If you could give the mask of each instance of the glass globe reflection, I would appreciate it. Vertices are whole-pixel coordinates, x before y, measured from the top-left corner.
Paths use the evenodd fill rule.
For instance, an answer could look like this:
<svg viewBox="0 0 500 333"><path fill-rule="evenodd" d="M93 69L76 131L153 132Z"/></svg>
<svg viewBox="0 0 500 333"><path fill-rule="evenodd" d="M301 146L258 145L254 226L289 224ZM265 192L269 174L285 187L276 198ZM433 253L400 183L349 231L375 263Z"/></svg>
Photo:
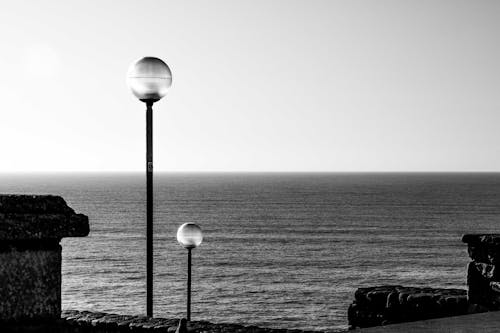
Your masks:
<svg viewBox="0 0 500 333"><path fill-rule="evenodd" d="M152 57L145 57L133 63L129 68L127 75L127 83L135 96L142 101L156 101L165 96L172 82L172 77L170 69L167 64L158 58Z"/></svg>
<svg viewBox="0 0 500 333"><path fill-rule="evenodd" d="M203 237L201 228L197 225L193 223L185 223L178 228L177 235L177 239L180 244L187 248L194 248L198 246L202 243Z"/></svg>

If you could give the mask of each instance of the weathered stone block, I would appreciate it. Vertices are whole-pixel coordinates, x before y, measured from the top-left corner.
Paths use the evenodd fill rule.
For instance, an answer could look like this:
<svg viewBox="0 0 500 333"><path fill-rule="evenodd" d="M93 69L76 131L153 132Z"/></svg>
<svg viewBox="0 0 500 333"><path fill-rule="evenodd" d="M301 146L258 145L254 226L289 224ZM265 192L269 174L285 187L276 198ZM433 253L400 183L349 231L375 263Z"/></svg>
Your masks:
<svg viewBox="0 0 500 333"><path fill-rule="evenodd" d="M466 234L462 236L462 241L465 243L472 245L481 245L500 246L500 234Z"/></svg>
<svg viewBox="0 0 500 333"><path fill-rule="evenodd" d="M471 304L478 304L491 310L495 310L500 309L500 270L498 267L500 264L500 234L468 234L463 236L462 241L468 244L468 252L470 257L473 261L468 266L467 273L468 299Z"/></svg>
<svg viewBox="0 0 500 333"><path fill-rule="evenodd" d="M468 253L471 259L476 262L481 262L495 265L500 263L500 234L467 234L462 237L462 241L468 244Z"/></svg>
<svg viewBox="0 0 500 333"><path fill-rule="evenodd" d="M0 326L8 326L12 329L22 327L26 328L45 323L49 325L59 320L61 312L61 248L59 244L62 237L85 236L89 233L88 218L84 215L75 213L65 202L61 197L46 195L0 195Z"/></svg>
<svg viewBox="0 0 500 333"><path fill-rule="evenodd" d="M497 284L495 270L495 266L482 263L470 262L468 266L467 275L468 297L469 303L482 305L492 310L500 308L500 293L497 289Z"/></svg>
<svg viewBox="0 0 500 333"><path fill-rule="evenodd" d="M61 311L60 296L61 276L60 272L61 268L61 251L59 246L59 249L31 251L16 250L0 253L0 280L2 284L0 288L0 321L43 319L51 319Z"/></svg>

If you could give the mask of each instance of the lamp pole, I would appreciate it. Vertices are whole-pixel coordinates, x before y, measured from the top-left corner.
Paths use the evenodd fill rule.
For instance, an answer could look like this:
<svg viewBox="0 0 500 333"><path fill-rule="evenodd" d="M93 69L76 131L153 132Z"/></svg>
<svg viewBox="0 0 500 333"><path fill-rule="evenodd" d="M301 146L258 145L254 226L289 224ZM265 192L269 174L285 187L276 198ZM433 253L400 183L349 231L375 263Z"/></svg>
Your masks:
<svg viewBox="0 0 500 333"><path fill-rule="evenodd" d="M158 58L150 57L146 57L137 61L130 66L127 76L127 82L134 95L141 101L146 104L146 290L146 313L148 317L153 317L153 211L153 108L153 104L165 96L171 84L172 80L171 72L167 64Z"/></svg>
<svg viewBox="0 0 500 333"><path fill-rule="evenodd" d="M188 266L187 285L187 311L186 309L187 317L187 321L191 321L191 253L192 247L188 247Z"/></svg>
<svg viewBox="0 0 500 333"><path fill-rule="evenodd" d="M147 197L146 203L147 219L146 238L147 242L146 246L147 268L147 297L146 310L147 316L153 317L153 117L152 113L153 111L152 106L154 101L149 100L145 102L147 107L146 112L146 169Z"/></svg>
<svg viewBox="0 0 500 333"><path fill-rule="evenodd" d="M203 239L202 229L197 225L193 223L185 223L178 228L177 234L177 238L178 242L188 250L188 260L187 283L187 301L186 314L188 323L191 319L191 270L192 264L191 260L192 256L192 250L201 244Z"/></svg>

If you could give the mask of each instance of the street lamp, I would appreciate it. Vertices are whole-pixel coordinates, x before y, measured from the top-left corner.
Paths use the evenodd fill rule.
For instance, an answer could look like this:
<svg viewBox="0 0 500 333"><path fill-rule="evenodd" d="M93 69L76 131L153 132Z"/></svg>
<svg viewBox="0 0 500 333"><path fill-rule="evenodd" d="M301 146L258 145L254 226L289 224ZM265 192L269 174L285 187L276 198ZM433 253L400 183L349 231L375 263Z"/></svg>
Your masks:
<svg viewBox="0 0 500 333"><path fill-rule="evenodd" d="M166 95L172 81L171 72L167 64L160 59L153 57L145 57L133 63L129 68L127 75L127 83L133 93L138 99L146 104L146 167L147 201L146 205L147 215L147 229L146 233L147 243L146 249L147 265L147 297L146 308L147 316L153 317L153 146L153 124L152 105Z"/></svg>
<svg viewBox="0 0 500 333"><path fill-rule="evenodd" d="M187 321L190 321L191 307L191 249L195 248L201 244L203 239L202 231L200 227L193 223L185 223L178 228L177 235L177 239L179 243L183 246L188 249L188 269L187 292Z"/></svg>

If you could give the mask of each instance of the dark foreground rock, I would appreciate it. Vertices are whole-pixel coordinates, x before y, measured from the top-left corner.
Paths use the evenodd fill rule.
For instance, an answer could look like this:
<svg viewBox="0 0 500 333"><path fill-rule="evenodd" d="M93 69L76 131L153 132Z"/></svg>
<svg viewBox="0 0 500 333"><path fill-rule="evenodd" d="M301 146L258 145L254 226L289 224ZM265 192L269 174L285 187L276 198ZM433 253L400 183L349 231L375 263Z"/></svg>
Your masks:
<svg viewBox="0 0 500 333"><path fill-rule="evenodd" d="M468 234L463 236L462 241L468 244L468 253L472 261L468 264L467 279L469 302L481 305L491 310L500 310L500 234Z"/></svg>
<svg viewBox="0 0 500 333"><path fill-rule="evenodd" d="M152 318L143 316L134 316L84 311L68 310L62 312L61 318L62 320L62 333L85 332L106 332L110 333L121 332L156 332L175 333L179 325L179 319ZM246 326L235 324L220 323L216 324L205 321L191 321L187 326L187 332L194 333L320 333L316 331L307 331L287 329L280 329L262 328L254 326Z"/></svg>
<svg viewBox="0 0 500 333"><path fill-rule="evenodd" d="M355 292L355 300L350 306L348 310L348 319L350 328L365 327L369 327L404 322L451 316L464 314L481 311L477 308L469 309L469 304L467 300L467 290L458 289L422 288L414 287L392 286L376 286L378 287L360 288Z"/></svg>

